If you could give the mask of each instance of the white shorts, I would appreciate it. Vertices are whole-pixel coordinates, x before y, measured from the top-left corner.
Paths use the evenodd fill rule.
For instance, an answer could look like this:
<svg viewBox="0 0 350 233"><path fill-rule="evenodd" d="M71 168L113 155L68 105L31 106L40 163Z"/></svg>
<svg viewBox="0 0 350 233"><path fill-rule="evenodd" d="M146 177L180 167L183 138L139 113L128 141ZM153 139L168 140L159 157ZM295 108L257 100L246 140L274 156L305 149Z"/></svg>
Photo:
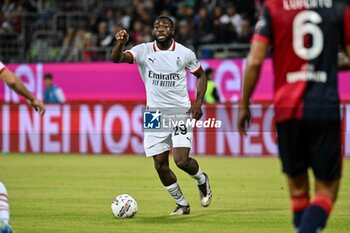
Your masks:
<svg viewBox="0 0 350 233"><path fill-rule="evenodd" d="M175 130L171 132L145 132L144 135L144 146L145 152L147 157L149 157L163 153L163 152L168 151L172 148L180 147L184 147L191 148L192 144L193 132L191 131L188 132L186 131Z"/></svg>

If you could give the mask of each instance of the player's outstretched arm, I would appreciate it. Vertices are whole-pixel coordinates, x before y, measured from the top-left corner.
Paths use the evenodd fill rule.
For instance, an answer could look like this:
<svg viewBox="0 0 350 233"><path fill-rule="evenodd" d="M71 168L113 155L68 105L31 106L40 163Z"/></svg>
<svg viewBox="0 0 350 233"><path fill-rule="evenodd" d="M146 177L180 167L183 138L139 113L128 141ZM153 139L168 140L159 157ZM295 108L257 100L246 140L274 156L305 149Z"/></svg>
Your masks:
<svg viewBox="0 0 350 233"><path fill-rule="evenodd" d="M46 109L45 106L42 101L38 100L36 97L31 94L20 79L16 77L14 73L7 69L4 69L0 74L0 79L4 81L9 87L19 94L26 98L35 109L37 111L41 114L39 115L44 115Z"/></svg>
<svg viewBox="0 0 350 233"><path fill-rule="evenodd" d="M203 101L204 96L207 88L207 77L205 73L205 71L204 73L201 67L194 75L197 77L196 100L191 108L192 116L194 119L198 120L202 117L203 113L201 109L201 108Z"/></svg>
<svg viewBox="0 0 350 233"><path fill-rule="evenodd" d="M250 112L249 107L250 103L250 99L253 92L257 83L262 65L268 49L268 44L257 40L253 42L250 52L247 59L246 69L244 74L243 83L243 87L241 100L239 104L238 122L238 126L240 133L246 135L246 128L250 121Z"/></svg>
<svg viewBox="0 0 350 233"><path fill-rule="evenodd" d="M133 63L133 58L131 54L129 53L125 53L123 52L125 43L128 41L129 37L128 33L124 30L120 30L120 31L116 33L115 37L116 41L117 41L115 46L112 51L111 58L113 62L117 63L121 63L125 62L129 63Z"/></svg>

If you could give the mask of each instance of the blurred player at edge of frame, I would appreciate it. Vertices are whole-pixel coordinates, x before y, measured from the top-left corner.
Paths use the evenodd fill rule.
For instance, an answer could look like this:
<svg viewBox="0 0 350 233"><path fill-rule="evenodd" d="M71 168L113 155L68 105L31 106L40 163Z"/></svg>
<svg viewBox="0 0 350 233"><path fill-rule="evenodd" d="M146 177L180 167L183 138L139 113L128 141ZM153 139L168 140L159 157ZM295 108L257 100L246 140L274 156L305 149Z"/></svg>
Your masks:
<svg viewBox="0 0 350 233"><path fill-rule="evenodd" d="M27 99L36 111L38 111L41 116L43 116L45 112L45 106L42 101L39 100L28 91L21 80L14 75L10 70L9 71L1 61L0 64L0 79L4 81L9 87ZM10 224L10 218L8 198L7 194L7 190L4 184L0 181L0 233L13 233Z"/></svg>
<svg viewBox="0 0 350 233"><path fill-rule="evenodd" d="M4 184L0 181L0 233L12 233L12 229L10 225L10 217L9 208L8 195L7 190Z"/></svg>
<svg viewBox="0 0 350 233"><path fill-rule="evenodd" d="M118 31L115 36L117 42L112 52L111 57L114 62L119 63L123 62L130 63L136 63L145 85L147 96L147 107L165 109L175 108L184 109L184 113L190 117L190 111L194 119L199 120L203 114L201 108L207 85L207 78L200 64L193 51L176 42L173 38L174 32L174 23L168 16L160 16L154 21L153 30L154 42L140 44L130 49L123 52L124 44L128 41L129 35L125 30ZM181 215L190 213L190 207L181 190L176 177L169 166L169 150L173 148L174 159L177 166L195 179L199 189L201 205L205 207L209 206L212 196L208 178L206 174L202 172L196 160L189 157L190 150L192 145L192 132L187 129L183 124L170 132L144 132L144 145L146 156L153 157L155 169L156 169L160 179L165 188L176 201L177 206L171 215ZM188 95L186 83L186 68L197 77L197 87L196 100L192 106ZM167 78L162 79L163 76L167 76Z"/></svg>
<svg viewBox="0 0 350 233"><path fill-rule="evenodd" d="M9 70L8 70L4 64L0 61L0 79L6 83L6 85L17 93L21 95L29 101L29 102L36 111L38 111L41 116L43 116L45 112L45 106L42 101L38 99L28 91L21 80L15 76L16 75Z"/></svg>
<svg viewBox="0 0 350 233"><path fill-rule="evenodd" d="M330 0L314 1L314 5L307 1L300 1L311 4L301 5L294 0L283 1L277 0L267 0L261 17L256 26L256 31L252 41L252 46L247 59L247 64L244 78L242 98L239 105L239 114L238 121L240 132L246 135L246 130L250 120L250 99L256 85L264 58L270 45L273 45L272 56L274 67L275 80L274 89L274 102L279 152L283 170L286 175L289 187L294 226L298 233L317 233L324 229L337 197L340 182L342 158L341 154L340 123L340 103L337 86L337 60L338 46L343 45L349 57L350 53L350 6L344 1L334 1ZM315 194L310 201L308 168L311 168L315 177Z"/></svg>

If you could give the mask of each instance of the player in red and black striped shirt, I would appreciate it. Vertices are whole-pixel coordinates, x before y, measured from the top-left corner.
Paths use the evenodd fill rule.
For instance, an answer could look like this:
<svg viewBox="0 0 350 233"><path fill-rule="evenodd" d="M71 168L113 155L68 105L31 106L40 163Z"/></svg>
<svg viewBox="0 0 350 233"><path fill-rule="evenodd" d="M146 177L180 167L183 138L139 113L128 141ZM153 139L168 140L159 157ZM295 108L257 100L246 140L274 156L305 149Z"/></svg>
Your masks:
<svg viewBox="0 0 350 233"><path fill-rule="evenodd" d="M274 101L279 151L284 173L287 174L294 217L294 224L299 233L318 232L325 227L327 219L337 196L341 174L340 108L337 78L337 56L339 45L343 47L350 56L350 6L343 0L267 0L263 13L256 27L256 32L253 38L251 51L248 57L246 70L244 77L243 91L239 114L239 127L241 132L245 134L247 124L250 118L249 101L257 82L261 66L270 45L272 46L272 56L274 64L275 81L274 86ZM310 202L309 197L309 183L307 169L311 167L316 178L315 187L315 195Z"/></svg>

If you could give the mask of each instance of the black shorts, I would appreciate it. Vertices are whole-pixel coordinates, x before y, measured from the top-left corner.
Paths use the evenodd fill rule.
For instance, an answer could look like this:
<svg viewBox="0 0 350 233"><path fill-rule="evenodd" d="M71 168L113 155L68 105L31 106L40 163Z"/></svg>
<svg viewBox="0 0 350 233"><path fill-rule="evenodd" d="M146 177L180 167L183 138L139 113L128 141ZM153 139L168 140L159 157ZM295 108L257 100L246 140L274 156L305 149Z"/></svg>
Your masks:
<svg viewBox="0 0 350 233"><path fill-rule="evenodd" d="M283 172L292 177L294 177L304 172L310 167L311 167L316 178L323 180L338 180L341 176L342 158L341 151L340 121L323 121L301 120L292 120L277 124L277 129L279 152L282 163Z"/></svg>

